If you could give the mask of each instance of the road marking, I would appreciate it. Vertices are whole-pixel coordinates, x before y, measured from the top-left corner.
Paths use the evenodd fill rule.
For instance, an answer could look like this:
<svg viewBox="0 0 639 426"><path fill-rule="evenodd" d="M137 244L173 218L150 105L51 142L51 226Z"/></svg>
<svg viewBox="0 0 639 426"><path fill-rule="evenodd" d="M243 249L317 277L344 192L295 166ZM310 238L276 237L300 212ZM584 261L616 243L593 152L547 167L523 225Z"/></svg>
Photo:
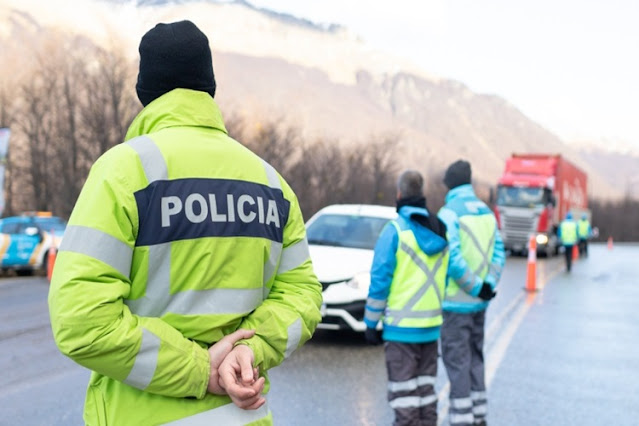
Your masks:
<svg viewBox="0 0 639 426"><path fill-rule="evenodd" d="M562 269L561 264L546 276L545 272L545 268L541 268L539 276L540 280L538 291L530 293L526 292L522 293L513 299L503 311L490 324L485 334L485 343L499 330L504 319L510 317L511 312L517 308L513 318L499 336L486 355L485 371L486 377L486 385L487 391L490 386L498 368L503 360L507 349L510 344L515 333L534 302L537 295L541 295L541 291L555 276L561 272ZM438 413L438 421L437 425L441 426L448 415L449 407L448 400L446 396L450 388L450 382L447 381L438 394L438 401L445 401L440 406Z"/></svg>

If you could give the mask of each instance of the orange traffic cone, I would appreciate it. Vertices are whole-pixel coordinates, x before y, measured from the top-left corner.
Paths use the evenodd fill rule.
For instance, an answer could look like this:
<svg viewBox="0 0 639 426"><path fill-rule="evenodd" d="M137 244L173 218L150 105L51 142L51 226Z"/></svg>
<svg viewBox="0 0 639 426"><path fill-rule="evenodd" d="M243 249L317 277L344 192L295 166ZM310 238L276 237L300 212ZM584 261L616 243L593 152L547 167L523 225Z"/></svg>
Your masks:
<svg viewBox="0 0 639 426"><path fill-rule="evenodd" d="M53 270L56 259L57 253L57 249L55 246L55 242L52 240L52 242L47 255L48 255L47 264L47 277L49 282L51 281L52 277ZM52 239L53 239L53 232L51 232Z"/></svg>
<svg viewBox="0 0 639 426"><path fill-rule="evenodd" d="M612 250L613 248L613 240L612 236L609 236L607 242L607 246L608 250Z"/></svg>
<svg viewBox="0 0 639 426"><path fill-rule="evenodd" d="M53 270L54 264L56 259L57 251L55 247L51 246L48 253L47 273L47 277L49 281L51 281Z"/></svg>
<svg viewBox="0 0 639 426"><path fill-rule="evenodd" d="M526 290L532 292L536 291L536 240L534 235L531 236L529 241L528 256L527 273Z"/></svg>
<svg viewBox="0 0 639 426"><path fill-rule="evenodd" d="M572 246L572 259L573 261L578 260L579 256L579 251L578 244L576 244Z"/></svg>

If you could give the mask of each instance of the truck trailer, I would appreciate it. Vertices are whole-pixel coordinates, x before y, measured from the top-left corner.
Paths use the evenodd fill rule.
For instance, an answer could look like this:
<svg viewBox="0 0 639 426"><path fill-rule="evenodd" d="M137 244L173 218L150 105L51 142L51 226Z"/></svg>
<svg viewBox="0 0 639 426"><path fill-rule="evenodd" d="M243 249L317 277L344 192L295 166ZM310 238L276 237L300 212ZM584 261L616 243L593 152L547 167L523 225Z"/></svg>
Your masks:
<svg viewBox="0 0 639 426"><path fill-rule="evenodd" d="M570 210L577 219L585 213L590 220L587 195L587 174L565 158L558 154L518 154L514 153L506 162L503 174L498 181L494 210L504 243L506 249L514 253L527 253L530 236L535 236L538 254L550 256L557 254L560 246L557 236L557 230L561 221Z"/></svg>

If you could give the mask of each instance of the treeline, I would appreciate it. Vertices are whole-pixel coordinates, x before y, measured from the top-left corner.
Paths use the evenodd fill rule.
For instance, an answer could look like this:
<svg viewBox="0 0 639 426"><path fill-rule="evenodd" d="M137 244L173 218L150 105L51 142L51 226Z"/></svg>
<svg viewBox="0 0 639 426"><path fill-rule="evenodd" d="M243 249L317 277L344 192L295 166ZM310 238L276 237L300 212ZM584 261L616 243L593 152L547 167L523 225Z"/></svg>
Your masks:
<svg viewBox="0 0 639 426"><path fill-rule="evenodd" d="M611 236L614 241L627 242L635 242L639 241L639 201L626 196L622 201L610 201L590 200L589 203L592 215L592 226L597 227L599 231L599 236L594 240L599 241L606 241Z"/></svg>
<svg viewBox="0 0 639 426"><path fill-rule="evenodd" d="M89 45L81 38L55 43L48 42L35 49L31 66L21 70L21 79L7 84L11 79L0 73L0 127L8 127L12 131L5 171L5 208L3 215L8 216L31 210L52 211L55 215L68 218L92 164L105 151L123 141L129 124L142 107L135 94L136 64L117 54ZM231 136L247 146L275 167L289 183L298 197L305 219L326 205L338 203L365 203L394 205L396 194L396 181L401 161L400 134L374 134L361 141L309 140L301 137L298 129L279 125L276 119L256 127L256 119L237 117L225 112L226 124ZM427 194L431 195L429 206L436 210L443 204L444 186L427 178Z"/></svg>
<svg viewBox="0 0 639 426"><path fill-rule="evenodd" d="M19 74L11 70L6 57L0 56L4 66L0 68L0 127L11 128L11 136L5 174L5 217L31 210L45 210L68 219L92 164L105 151L123 141L128 125L141 108L134 89L137 72L135 62L113 52L100 49L82 39L53 40L49 34L47 41L29 51L30 66L21 66ZM229 134L255 152L275 167L289 183L297 195L305 220L325 205L340 203L365 203L394 205L396 194L396 178L410 159L403 158L401 134L372 134L361 142L321 139L309 140L301 136L299 129L280 125L283 120L273 120L256 127L256 119L234 116L222 106ZM617 202L591 201L593 225L599 228L599 239L605 241L610 235L617 241L639 241L639 201L627 199ZM446 164L442 164L440 170L418 170L425 175L428 206L434 213L443 205L446 189L440 180ZM476 185L480 197L488 198L487 186Z"/></svg>
<svg viewBox="0 0 639 426"><path fill-rule="evenodd" d="M0 74L0 126L10 128L11 134L5 172L5 216L28 210L46 210L63 217L68 217L93 162L105 151L123 140L128 124L140 108L139 103L132 95L132 74L130 61L116 54L95 48L81 39L73 39L58 43L47 43L28 53L33 55L30 68L21 70L19 81L6 74Z"/></svg>

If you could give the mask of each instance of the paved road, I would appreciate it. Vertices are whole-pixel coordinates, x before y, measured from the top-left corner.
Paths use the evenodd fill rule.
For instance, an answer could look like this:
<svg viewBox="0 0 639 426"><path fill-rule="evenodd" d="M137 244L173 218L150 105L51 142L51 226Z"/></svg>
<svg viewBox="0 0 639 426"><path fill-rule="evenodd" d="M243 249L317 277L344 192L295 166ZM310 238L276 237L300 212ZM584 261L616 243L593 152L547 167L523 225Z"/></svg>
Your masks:
<svg viewBox="0 0 639 426"><path fill-rule="evenodd" d="M639 246L622 246L617 244L611 252L602 245L592 245L590 259L578 261L571 274L564 273L560 258L540 260L538 266L539 292L525 292L526 258L509 258L498 293L488 312L486 346L489 393L489 418L491 426L534 425L639 425L639 289L639 280L633 272L639 256ZM89 372L58 353L52 340L46 301L48 285L44 278L0 278L0 402L0 425L80 425L84 391ZM358 425L391 425L393 412L387 406L385 390L386 382L382 347L368 347L358 334L317 332L311 341L281 366L271 371L272 386L269 401L277 425L289 426ZM447 425L447 378L441 363L438 382L440 425Z"/></svg>

